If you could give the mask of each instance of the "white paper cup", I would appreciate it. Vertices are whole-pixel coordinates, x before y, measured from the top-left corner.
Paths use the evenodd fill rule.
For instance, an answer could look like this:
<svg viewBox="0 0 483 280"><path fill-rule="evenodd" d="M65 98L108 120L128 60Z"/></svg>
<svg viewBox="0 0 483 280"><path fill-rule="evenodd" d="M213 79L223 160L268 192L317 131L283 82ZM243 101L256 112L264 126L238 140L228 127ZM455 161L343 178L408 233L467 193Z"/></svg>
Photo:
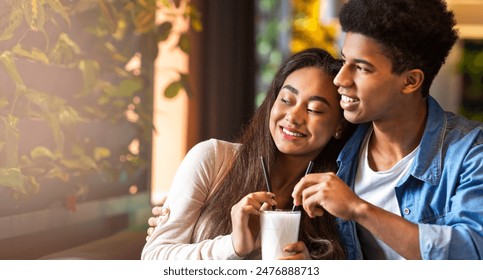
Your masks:
<svg viewBox="0 0 483 280"><path fill-rule="evenodd" d="M298 241L299 229L301 214L302 213L299 211L277 209L273 211L261 211L260 219L261 227L262 260L272 260L277 259L283 256L287 256L291 255L283 251L283 248L287 245Z"/></svg>

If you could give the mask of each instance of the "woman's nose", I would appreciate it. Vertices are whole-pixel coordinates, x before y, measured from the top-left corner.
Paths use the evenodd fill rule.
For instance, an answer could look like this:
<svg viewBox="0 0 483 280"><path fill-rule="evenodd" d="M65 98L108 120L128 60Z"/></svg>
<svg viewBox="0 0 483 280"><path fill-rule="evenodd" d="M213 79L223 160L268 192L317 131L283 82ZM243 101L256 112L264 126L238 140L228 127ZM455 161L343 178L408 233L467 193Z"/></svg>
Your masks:
<svg viewBox="0 0 483 280"><path fill-rule="evenodd" d="M291 124L293 124L299 126L303 124L304 122L304 117L302 108L299 108L302 106L295 106L288 111L285 116L285 120Z"/></svg>

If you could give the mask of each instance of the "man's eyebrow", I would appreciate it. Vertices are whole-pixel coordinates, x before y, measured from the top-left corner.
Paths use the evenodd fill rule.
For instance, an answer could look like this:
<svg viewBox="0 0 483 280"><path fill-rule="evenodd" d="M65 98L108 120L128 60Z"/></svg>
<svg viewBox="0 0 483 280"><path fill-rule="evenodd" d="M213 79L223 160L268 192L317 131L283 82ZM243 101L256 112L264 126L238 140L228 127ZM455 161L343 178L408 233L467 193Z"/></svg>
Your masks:
<svg viewBox="0 0 483 280"><path fill-rule="evenodd" d="M329 102L325 97L317 96L311 96L310 98L309 96L309 101L318 101L324 103L328 106L331 107ZM290 85L286 85L282 87L282 89L284 88L288 90L293 93L293 94L298 95L299 91L295 88Z"/></svg>
<svg viewBox="0 0 483 280"><path fill-rule="evenodd" d="M355 63L364 64L370 67L374 67L374 65L368 61L363 59L355 59L353 60ZM344 60L345 58L345 56L341 50L341 56Z"/></svg>

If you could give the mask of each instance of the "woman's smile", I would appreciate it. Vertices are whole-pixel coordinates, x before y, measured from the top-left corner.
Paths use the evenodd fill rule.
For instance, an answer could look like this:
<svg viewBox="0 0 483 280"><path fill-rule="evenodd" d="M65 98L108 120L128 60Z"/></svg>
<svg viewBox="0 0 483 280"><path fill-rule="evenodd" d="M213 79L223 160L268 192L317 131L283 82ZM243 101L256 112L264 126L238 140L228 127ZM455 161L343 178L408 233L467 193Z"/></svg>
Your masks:
<svg viewBox="0 0 483 280"><path fill-rule="evenodd" d="M321 69L314 67L305 67L297 70L289 74L279 92L277 98L271 110L270 117L270 130L276 146L281 153L289 155L302 155L314 158L319 153L332 137L342 118L342 111L339 106L339 95L335 86L332 82L333 79Z"/></svg>
<svg viewBox="0 0 483 280"><path fill-rule="evenodd" d="M298 131L284 127L280 126L280 131L282 135L283 138L290 141L298 139L307 137L308 136Z"/></svg>

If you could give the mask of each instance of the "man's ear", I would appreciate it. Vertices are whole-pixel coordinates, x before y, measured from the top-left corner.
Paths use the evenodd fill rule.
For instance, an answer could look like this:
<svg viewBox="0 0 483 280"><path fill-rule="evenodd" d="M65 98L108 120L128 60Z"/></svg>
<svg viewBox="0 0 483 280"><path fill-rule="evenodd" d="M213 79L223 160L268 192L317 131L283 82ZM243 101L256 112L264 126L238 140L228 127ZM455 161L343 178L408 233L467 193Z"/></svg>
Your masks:
<svg viewBox="0 0 483 280"><path fill-rule="evenodd" d="M402 91L404 94L408 94L412 93L421 89L423 81L424 81L424 74L422 70L418 69L414 69L407 71L405 74L406 77L404 86Z"/></svg>

